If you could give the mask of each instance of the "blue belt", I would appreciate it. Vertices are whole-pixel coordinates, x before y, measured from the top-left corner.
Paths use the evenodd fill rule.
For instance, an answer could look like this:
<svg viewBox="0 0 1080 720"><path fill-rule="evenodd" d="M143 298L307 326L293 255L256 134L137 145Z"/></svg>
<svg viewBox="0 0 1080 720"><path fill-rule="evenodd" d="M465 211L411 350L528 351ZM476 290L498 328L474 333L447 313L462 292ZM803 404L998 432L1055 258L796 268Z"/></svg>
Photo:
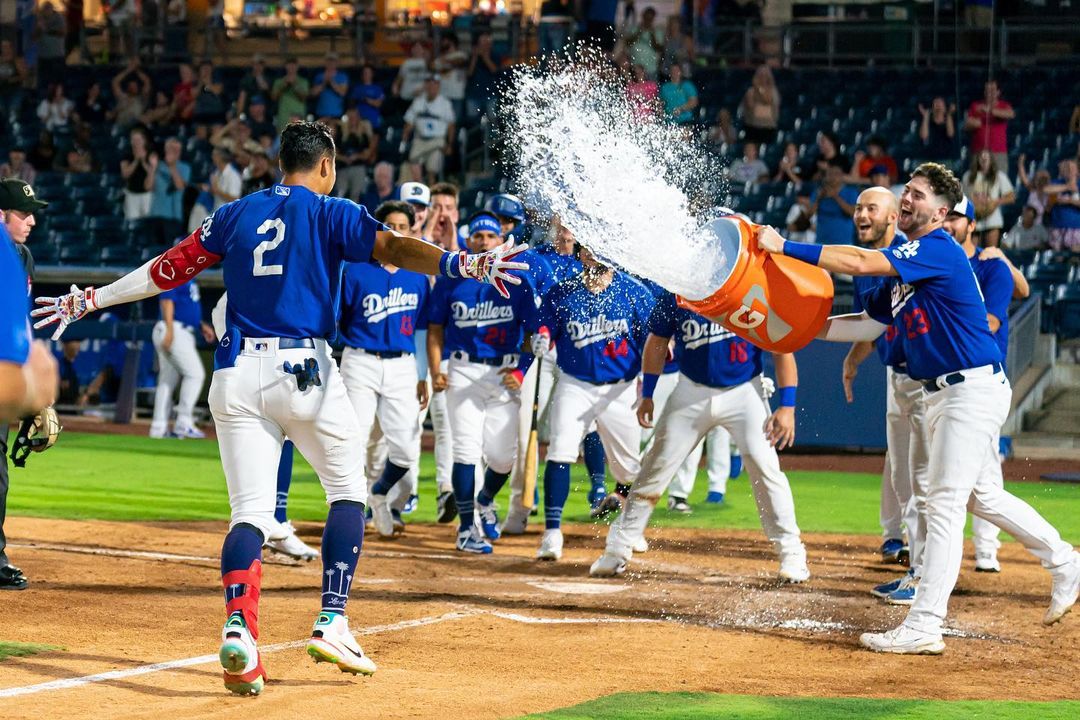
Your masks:
<svg viewBox="0 0 1080 720"><path fill-rule="evenodd" d="M946 387L963 383L967 379L962 372L956 372L931 380L923 381L923 386L926 392L933 393L943 389L938 383L939 379L943 380ZM990 364L993 374L1001 373L1002 367L1001 362L995 362Z"/></svg>
<svg viewBox="0 0 1080 720"><path fill-rule="evenodd" d="M455 351L451 353L451 357L458 360L465 360L469 362L491 366L500 367L509 364L507 358L513 359L515 355L505 355L489 358L480 357L474 356L464 351Z"/></svg>
<svg viewBox="0 0 1080 720"><path fill-rule="evenodd" d="M289 349L297 349L306 348L313 349L316 347L315 342L312 338L278 338L278 349L282 350ZM247 339L257 339L245 336L241 336L241 347Z"/></svg>
<svg viewBox="0 0 1080 720"><path fill-rule="evenodd" d="M382 359L394 359L399 358L405 355L410 355L413 353L407 353L403 351L374 351L361 348L353 348L360 352Z"/></svg>

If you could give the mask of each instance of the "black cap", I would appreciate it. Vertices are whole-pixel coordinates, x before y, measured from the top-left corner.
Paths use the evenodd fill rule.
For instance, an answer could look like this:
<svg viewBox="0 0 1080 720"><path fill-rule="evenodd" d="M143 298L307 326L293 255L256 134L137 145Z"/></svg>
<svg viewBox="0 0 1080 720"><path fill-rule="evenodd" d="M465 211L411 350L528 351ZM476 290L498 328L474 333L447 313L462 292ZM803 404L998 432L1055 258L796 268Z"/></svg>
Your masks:
<svg viewBox="0 0 1080 720"><path fill-rule="evenodd" d="M13 210L22 212L33 213L46 207L48 203L38 199L29 183L17 178L10 178L0 181L0 210Z"/></svg>

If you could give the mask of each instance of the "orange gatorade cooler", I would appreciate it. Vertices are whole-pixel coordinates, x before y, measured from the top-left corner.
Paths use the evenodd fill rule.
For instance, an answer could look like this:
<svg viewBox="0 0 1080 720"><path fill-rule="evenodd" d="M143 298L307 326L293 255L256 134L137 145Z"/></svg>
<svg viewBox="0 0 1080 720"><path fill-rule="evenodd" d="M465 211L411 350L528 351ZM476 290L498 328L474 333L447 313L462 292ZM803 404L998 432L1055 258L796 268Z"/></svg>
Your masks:
<svg viewBox="0 0 1080 720"><path fill-rule="evenodd" d="M765 350L784 353L797 351L814 339L830 313L834 291L831 278L827 271L788 257L773 255L759 249L756 240L757 226L737 216L727 216L715 219L707 226L717 237L725 257L734 259L734 264L726 278L713 294L703 300L690 300L681 296L677 298L679 305L692 310L724 326L737 335Z"/></svg>

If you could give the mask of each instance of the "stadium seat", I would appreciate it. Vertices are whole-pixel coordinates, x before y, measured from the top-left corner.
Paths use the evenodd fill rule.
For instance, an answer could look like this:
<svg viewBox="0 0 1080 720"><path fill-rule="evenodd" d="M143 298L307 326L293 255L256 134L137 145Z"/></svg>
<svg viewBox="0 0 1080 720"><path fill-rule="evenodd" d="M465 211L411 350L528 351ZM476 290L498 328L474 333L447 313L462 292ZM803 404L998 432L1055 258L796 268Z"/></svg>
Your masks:
<svg viewBox="0 0 1080 720"><path fill-rule="evenodd" d="M1080 283L1072 282L1057 286L1054 293L1053 308L1055 330L1060 337L1067 339L1080 337Z"/></svg>
<svg viewBox="0 0 1080 720"><path fill-rule="evenodd" d="M76 265L90 263L92 252L92 247L87 243L69 241L60 245L58 259L61 264Z"/></svg>
<svg viewBox="0 0 1080 720"><path fill-rule="evenodd" d="M81 231L84 226L84 217L73 214L55 214L51 216L49 221L50 229L54 231Z"/></svg>
<svg viewBox="0 0 1080 720"><path fill-rule="evenodd" d="M122 266L134 266L136 261L139 257L138 253L127 247L122 245L109 245L101 248L99 255L99 261L101 265Z"/></svg>

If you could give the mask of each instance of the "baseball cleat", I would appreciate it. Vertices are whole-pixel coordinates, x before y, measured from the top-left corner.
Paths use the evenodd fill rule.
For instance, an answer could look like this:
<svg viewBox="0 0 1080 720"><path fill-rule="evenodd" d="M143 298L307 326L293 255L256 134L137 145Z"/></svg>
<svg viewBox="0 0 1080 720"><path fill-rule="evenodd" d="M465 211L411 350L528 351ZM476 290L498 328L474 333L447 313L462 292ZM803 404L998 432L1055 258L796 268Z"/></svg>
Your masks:
<svg viewBox="0 0 1080 720"><path fill-rule="evenodd" d="M560 529L546 529L543 535L540 547L537 552L537 559L541 560L556 561L561 559L563 550L563 535Z"/></svg>
<svg viewBox="0 0 1080 720"><path fill-rule="evenodd" d="M11 590L16 591L25 590L28 586L28 580L20 569L12 565L0 566L0 590Z"/></svg>
<svg viewBox="0 0 1080 720"><path fill-rule="evenodd" d="M648 552L650 548L648 541L642 536L633 544L632 551L636 554L640 554Z"/></svg>
<svg viewBox="0 0 1080 720"><path fill-rule="evenodd" d="M591 577L602 578L621 576L627 570L627 563L623 558L608 552L606 552L591 565L589 572Z"/></svg>
<svg viewBox="0 0 1080 720"><path fill-rule="evenodd" d="M743 464L741 454L734 454L730 456L729 479L735 479L742 473Z"/></svg>
<svg viewBox="0 0 1080 720"><path fill-rule="evenodd" d="M278 533L270 536L264 543L264 547L301 561L310 561L319 557L319 551L309 546L298 537L291 522L280 523Z"/></svg>
<svg viewBox="0 0 1080 720"><path fill-rule="evenodd" d="M592 509L596 509L607 495L607 491L603 479L598 480L593 480L591 488L588 494L588 501Z"/></svg>
<svg viewBox="0 0 1080 720"><path fill-rule="evenodd" d="M621 510L625 497L617 493L613 492L605 496L598 506L591 511L590 517L599 519L618 512Z"/></svg>
<svg viewBox="0 0 1080 720"><path fill-rule="evenodd" d="M313 626L312 635L307 645L307 653L317 662L330 662L336 664L341 672L371 676L377 668L374 662L366 656L349 630L347 617L339 613L321 612Z"/></svg>
<svg viewBox="0 0 1080 720"><path fill-rule="evenodd" d="M443 524L452 522L457 516L457 509L456 500L452 491L439 492L437 499L437 522Z"/></svg>
<svg viewBox="0 0 1080 720"><path fill-rule="evenodd" d="M723 504L724 500L724 493L716 491L708 491L705 501L708 504Z"/></svg>
<svg viewBox="0 0 1080 720"><path fill-rule="evenodd" d="M1051 625L1057 622L1071 610L1080 595L1080 554L1074 552L1072 560L1059 569L1052 570L1053 581L1051 603L1043 619L1044 625Z"/></svg>
<svg viewBox="0 0 1080 720"><path fill-rule="evenodd" d="M176 438L185 439L205 439L206 435L195 427L193 426L174 426L171 436Z"/></svg>
<svg viewBox="0 0 1080 720"><path fill-rule="evenodd" d="M917 593L918 579L908 573L902 579L898 588L884 597L886 603L892 605L909 606L913 604Z"/></svg>
<svg viewBox="0 0 1080 720"><path fill-rule="evenodd" d="M405 523L402 516L402 512L396 509L390 508L393 526L393 531L395 536L401 535L405 533L406 524Z"/></svg>
<svg viewBox="0 0 1080 720"><path fill-rule="evenodd" d="M523 508L517 508L511 507L500 529L500 535L521 535L525 534L529 516L528 512Z"/></svg>
<svg viewBox="0 0 1080 720"><path fill-rule="evenodd" d="M1000 573L1001 567L997 557L996 552L977 552L975 560L975 572Z"/></svg>
<svg viewBox="0 0 1080 720"><path fill-rule="evenodd" d="M242 612L237 611L230 614L222 630L222 643L219 649L219 660L223 670L224 686L232 692L241 695L258 695L263 688L267 677L262 666L255 641L246 625Z"/></svg>
<svg viewBox="0 0 1080 720"><path fill-rule="evenodd" d="M417 494L411 494L401 512L404 514L412 514L418 508L419 498Z"/></svg>
<svg viewBox="0 0 1080 720"><path fill-rule="evenodd" d="M910 572L897 579L886 583L875 586L869 592L874 596L883 599L900 588L911 576Z"/></svg>
<svg viewBox="0 0 1080 720"><path fill-rule="evenodd" d="M493 550L492 546L477 527L474 525L467 529L459 530L456 542L456 549L460 551L475 554L491 554Z"/></svg>
<svg viewBox="0 0 1080 720"><path fill-rule="evenodd" d="M498 540L501 535L498 518L494 503L485 505L477 502L477 506L481 528L486 538L491 541Z"/></svg>
<svg viewBox="0 0 1080 720"><path fill-rule="evenodd" d="M369 507L371 508L373 521L375 528L380 537L387 539L394 537L394 525L393 518L388 504L386 495L371 494Z"/></svg>
<svg viewBox="0 0 1080 720"><path fill-rule="evenodd" d="M685 498L673 496L669 496L667 503L668 510L674 512L685 514L689 514L694 511Z"/></svg>
<svg viewBox="0 0 1080 720"><path fill-rule="evenodd" d="M810 572L807 565L805 552L793 552L781 555L779 572L778 574L781 581L792 584L797 584L805 582L810 579Z"/></svg>
<svg viewBox="0 0 1080 720"><path fill-rule="evenodd" d="M883 633L865 633L860 636L860 645L875 652L902 654L937 655L944 653L945 646L941 635L921 632L902 625L894 629Z"/></svg>
<svg viewBox="0 0 1080 720"><path fill-rule="evenodd" d="M152 426L149 431L148 436L152 439L163 439L169 436L167 429Z"/></svg>
<svg viewBox="0 0 1080 720"><path fill-rule="evenodd" d="M881 546L880 550L882 562L887 563L899 563L903 564L905 558L909 557L909 549L902 539L892 538L885 540Z"/></svg>

